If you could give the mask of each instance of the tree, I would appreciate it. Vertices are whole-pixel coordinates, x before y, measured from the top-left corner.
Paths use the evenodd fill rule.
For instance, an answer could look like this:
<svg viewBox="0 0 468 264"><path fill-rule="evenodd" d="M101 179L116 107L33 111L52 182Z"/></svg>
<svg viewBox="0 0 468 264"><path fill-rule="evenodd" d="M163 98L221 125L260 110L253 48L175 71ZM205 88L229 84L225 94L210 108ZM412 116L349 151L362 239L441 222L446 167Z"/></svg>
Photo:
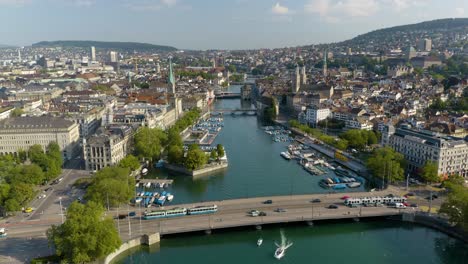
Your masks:
<svg viewBox="0 0 468 264"><path fill-rule="evenodd" d="M187 153L186 157L184 161L184 166L189 170L195 170L200 168L206 164L208 160L207 157L204 152L200 149L198 145L194 144L192 144L187 152Z"/></svg>
<svg viewBox="0 0 468 264"><path fill-rule="evenodd" d="M96 202L103 205L112 206L117 206L130 200L134 195L134 190L135 180L133 177L129 177L130 170L127 168L111 167L107 167L97 172L90 185L85 196L87 200Z"/></svg>
<svg viewBox="0 0 468 264"><path fill-rule="evenodd" d="M425 165L422 168L421 176L426 182L431 183L439 182L441 180L439 175L438 174L438 164L432 161L427 161Z"/></svg>
<svg viewBox="0 0 468 264"><path fill-rule="evenodd" d="M403 155L394 151L393 149L388 147L380 148L374 150L371 157L367 160L367 166L374 176L381 178L387 179L387 181L396 181L404 179L404 174L405 160Z"/></svg>
<svg viewBox="0 0 468 264"><path fill-rule="evenodd" d="M29 184L38 185L42 183L45 179L45 175L41 168L37 165L35 164L31 164L29 165L23 165L18 167L10 173L12 173L12 174L10 178L10 182L13 184L20 183L25 183Z"/></svg>
<svg viewBox="0 0 468 264"><path fill-rule="evenodd" d="M6 210L10 211L17 211L21 209L20 206L26 206L29 201L34 197L34 192L33 187L31 184L23 183L16 183L12 185L9 194L9 200L13 200L15 201L14 204L18 205L14 208L10 208ZM9 204L11 206L12 201L10 201Z"/></svg>
<svg viewBox="0 0 468 264"><path fill-rule="evenodd" d="M235 65L229 65L228 67L228 71L231 72L236 72L237 70Z"/></svg>
<svg viewBox="0 0 468 264"><path fill-rule="evenodd" d="M184 155L184 151L182 147L178 145L171 145L169 146L168 155L168 162L172 164L179 164L183 163Z"/></svg>
<svg viewBox="0 0 468 264"><path fill-rule="evenodd" d="M16 108L11 112L10 116L13 117L17 117L21 116L24 112L21 108Z"/></svg>
<svg viewBox="0 0 468 264"><path fill-rule="evenodd" d="M162 146L167 139L166 134L161 130L157 128L151 129L147 127L143 127L139 129L134 138L135 142L135 149L140 157L145 157L151 160L155 160L159 158L161 154Z"/></svg>
<svg viewBox="0 0 468 264"><path fill-rule="evenodd" d="M459 226L468 232L468 189L461 185L457 185L452 183L448 183L448 188L451 189L447 199L441 206L440 213L444 213L448 215L451 222Z"/></svg>
<svg viewBox="0 0 468 264"><path fill-rule="evenodd" d="M224 148L221 144L218 144L216 148L218 159L222 158L223 156L224 158L225 153Z"/></svg>
<svg viewBox="0 0 468 264"><path fill-rule="evenodd" d="M101 258L115 251L122 243L112 219L103 215L104 211L102 206L91 201L85 205L74 201L67 211L67 219L62 225L58 226L53 225L47 232L47 236L50 244L54 246L57 255L68 263L88 263Z"/></svg>
<svg viewBox="0 0 468 264"><path fill-rule="evenodd" d="M133 171L138 170L136 169L140 168L140 163L137 157L134 156L130 154L128 155L120 161L118 166L122 168L128 168Z"/></svg>
<svg viewBox="0 0 468 264"><path fill-rule="evenodd" d="M213 160L217 160L218 156L217 151L213 149L210 153L210 159Z"/></svg>
<svg viewBox="0 0 468 264"><path fill-rule="evenodd" d="M180 131L174 127L172 127L168 129L167 134L167 145L170 146L178 146L182 147L183 145L183 141L181 136L180 135Z"/></svg>

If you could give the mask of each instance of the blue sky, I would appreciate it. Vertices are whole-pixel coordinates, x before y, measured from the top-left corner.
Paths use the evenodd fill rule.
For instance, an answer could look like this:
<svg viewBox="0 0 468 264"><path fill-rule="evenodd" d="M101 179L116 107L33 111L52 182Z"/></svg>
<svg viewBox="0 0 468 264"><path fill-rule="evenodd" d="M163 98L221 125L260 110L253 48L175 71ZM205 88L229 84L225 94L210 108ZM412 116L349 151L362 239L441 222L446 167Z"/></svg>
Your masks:
<svg viewBox="0 0 468 264"><path fill-rule="evenodd" d="M468 1L464 0L0 0L0 44L25 45L44 40L79 40L132 41L168 45L183 49L230 49L271 48L312 44L345 40L374 29L441 18L468 16Z"/></svg>

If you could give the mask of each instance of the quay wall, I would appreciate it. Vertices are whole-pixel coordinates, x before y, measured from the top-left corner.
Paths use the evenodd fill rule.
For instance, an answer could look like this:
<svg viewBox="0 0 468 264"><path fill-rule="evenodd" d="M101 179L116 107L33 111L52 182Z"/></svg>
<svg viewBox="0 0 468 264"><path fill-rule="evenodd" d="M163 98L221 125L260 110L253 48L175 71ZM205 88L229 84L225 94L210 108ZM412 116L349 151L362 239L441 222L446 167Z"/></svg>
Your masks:
<svg viewBox="0 0 468 264"><path fill-rule="evenodd" d="M103 264L110 264L116 257L130 249L144 245L150 246L156 243L160 242L160 237L159 233L154 233L156 234L148 235L144 235L138 238L133 239L126 242L121 245L117 250L110 254L104 259L99 263Z"/></svg>
<svg viewBox="0 0 468 264"><path fill-rule="evenodd" d="M409 222L414 223L435 229L450 236L460 240L464 242L464 243L468 243L468 233L460 228L449 224L446 219L445 219L427 214L419 213L415 214L409 213L404 213L396 220L400 220L404 222Z"/></svg>
<svg viewBox="0 0 468 264"><path fill-rule="evenodd" d="M216 171L224 169L228 167L228 162L221 162L214 165L210 165L204 168L198 170L190 171L183 167L166 163L165 165L164 165L166 169L176 172L182 173L186 175L193 176L198 176L207 174Z"/></svg>

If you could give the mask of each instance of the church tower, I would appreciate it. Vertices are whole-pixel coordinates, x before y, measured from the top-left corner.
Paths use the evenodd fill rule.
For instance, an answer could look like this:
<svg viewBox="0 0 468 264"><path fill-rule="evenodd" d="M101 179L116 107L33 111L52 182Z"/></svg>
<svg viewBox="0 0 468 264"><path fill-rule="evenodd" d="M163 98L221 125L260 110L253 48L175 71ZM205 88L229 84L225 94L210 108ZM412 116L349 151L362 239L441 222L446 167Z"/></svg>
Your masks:
<svg viewBox="0 0 468 264"><path fill-rule="evenodd" d="M302 85L306 85L307 84L307 80L306 69L305 64L301 69L301 81Z"/></svg>
<svg viewBox="0 0 468 264"><path fill-rule="evenodd" d="M327 60L328 52L329 51L325 50L323 56L323 73L325 79L327 76Z"/></svg>
<svg viewBox="0 0 468 264"><path fill-rule="evenodd" d="M175 119L176 121L179 117L181 107L179 107L179 104L181 104L181 100L177 97L176 90L176 85L174 76L173 71L172 62L170 57L169 60L169 67L168 86L168 90L170 90L172 94L174 102L175 114Z"/></svg>
<svg viewBox="0 0 468 264"><path fill-rule="evenodd" d="M295 74L292 79L293 81L292 86L293 84L292 91L293 93L297 93L300 89L301 83L301 79L300 70L298 66L296 66Z"/></svg>

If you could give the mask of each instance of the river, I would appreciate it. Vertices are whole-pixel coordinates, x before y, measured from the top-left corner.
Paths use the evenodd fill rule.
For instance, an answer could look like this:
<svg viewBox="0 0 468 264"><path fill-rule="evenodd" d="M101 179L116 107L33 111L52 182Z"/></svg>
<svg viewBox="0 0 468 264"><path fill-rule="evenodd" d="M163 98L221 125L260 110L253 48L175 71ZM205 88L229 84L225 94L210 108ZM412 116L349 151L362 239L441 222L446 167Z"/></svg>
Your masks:
<svg viewBox="0 0 468 264"><path fill-rule="evenodd" d="M165 171L153 169L148 176L174 179L174 183L169 192L175 195L174 204L214 200L219 200L258 196L302 194L329 192L318 185L319 180L324 178L328 175L314 176L305 171L297 162L283 159L279 154L286 149L289 143L279 142L274 142L271 136L265 133L262 128L263 124L254 116L232 116L227 113L224 117L224 126L213 144L222 144L225 148L229 162L229 167L225 170L205 176L195 178L169 173ZM247 109L253 107L247 102L243 102L239 99L226 99L213 102L213 109ZM229 92L239 92L240 86L229 87ZM362 191L365 186L354 189L347 189L343 191ZM334 176L331 172L328 176Z"/></svg>
<svg viewBox="0 0 468 264"><path fill-rule="evenodd" d="M225 125L215 142L224 144L229 160L229 166L227 170L197 179L179 175L174 175L158 170L151 171L149 176L174 179L174 184L169 189L175 196L175 203L181 203L258 196L327 192L318 185L318 181L325 176L312 176L300 167L296 162L284 160L279 154L284 150L288 143L276 143L261 129L262 125L256 118L243 116L233 117L227 114L224 121ZM287 252L281 262L298 264L303 263L344 263L348 264L359 263L464 263L468 256L467 246L437 231L419 226L397 222L360 222L356 223L317 223L313 228L300 225L284 227L285 234L294 244ZM279 226L271 226L261 230L216 232L211 235L186 235L173 238L163 238L156 248L141 248L120 260L119 263L150 263L171 264L200 263L209 264L227 263L253 263L258 264L274 262L273 254L275 249L274 242L280 240ZM214 109L239 108L250 108L250 104L233 99L215 101ZM260 236L264 239L264 244L258 249L255 243ZM238 91L240 87L230 87L230 91Z"/></svg>

